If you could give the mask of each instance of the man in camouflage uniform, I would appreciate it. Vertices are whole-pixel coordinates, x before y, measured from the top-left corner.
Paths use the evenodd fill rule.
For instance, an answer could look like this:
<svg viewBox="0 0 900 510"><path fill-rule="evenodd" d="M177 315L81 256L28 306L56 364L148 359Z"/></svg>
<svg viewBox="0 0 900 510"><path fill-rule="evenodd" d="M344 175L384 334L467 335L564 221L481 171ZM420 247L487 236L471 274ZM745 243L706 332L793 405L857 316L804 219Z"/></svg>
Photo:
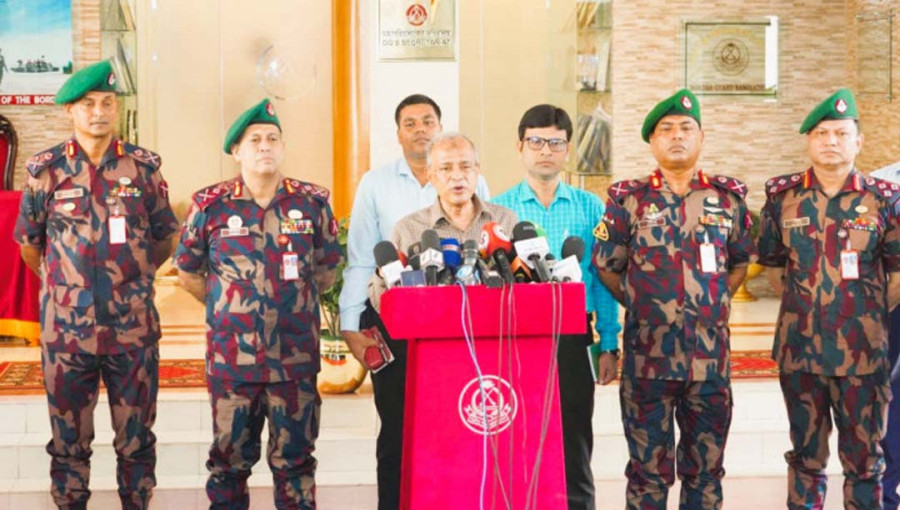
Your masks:
<svg viewBox="0 0 900 510"><path fill-rule="evenodd" d="M155 270L171 253L171 237L178 227L168 201L167 186L159 171L160 159L156 154L115 138L114 131L118 110L114 75L108 60L76 72L56 94L56 103L64 105L74 124L74 137L28 160L28 177L14 234L27 265L41 276L41 325L42 365L53 433L46 449L51 456L52 495L59 508L84 509L88 500L93 417L101 377L107 389L115 434L114 445L117 456L117 480L123 508L147 508L155 482L155 436L151 430L157 411L159 318L153 303Z"/></svg>
<svg viewBox="0 0 900 510"><path fill-rule="evenodd" d="M729 333L730 295L741 284L754 251L749 233L750 217L743 199L747 188L738 180L706 174L696 166L703 143L698 100L685 88L659 104L645 118L642 133L660 166L648 177L616 183L609 190L610 199L604 217L595 230L594 262L601 280L627 311L623 338L624 364L620 392L621 413L631 458L625 470L628 481L626 498L628 509L665 509L669 488L674 483L675 465L682 484L680 509L719 509L722 505L723 454L732 415ZM673 413L682 433L678 447L674 449Z"/></svg>
<svg viewBox="0 0 900 510"><path fill-rule="evenodd" d="M883 453L879 443L883 436L887 406L890 399L887 330L888 313L900 295L900 230L898 226L900 186L862 175L853 165L862 144L855 101L850 91L842 88L814 109L799 130L806 135L812 167L802 172L773 179L766 183L767 198L762 217L762 229L759 243L760 263L769 267L770 280L782 298L773 354L780 367L780 381L789 418L792 450L784 454L789 467L787 508L822 508L825 496L828 441L833 421L838 430L839 455L845 475L844 502L846 508L881 508L881 479L884 467Z"/></svg>
<svg viewBox="0 0 900 510"><path fill-rule="evenodd" d="M207 464L210 474L206 489L213 509L245 509L250 506L246 481L260 456L260 433L266 419L269 427L268 460L273 475L275 504L278 509L315 509L315 459L312 454L318 433L321 400L315 384L320 365L318 337L320 326L318 294L332 285L342 254L337 238L338 226L328 203L329 191L322 187L286 178L281 173L284 151L280 123L271 102L264 100L238 117L226 136L224 152L232 154L241 167L240 176L196 192L175 258L182 285L207 306L207 378L213 412L214 438Z"/></svg>

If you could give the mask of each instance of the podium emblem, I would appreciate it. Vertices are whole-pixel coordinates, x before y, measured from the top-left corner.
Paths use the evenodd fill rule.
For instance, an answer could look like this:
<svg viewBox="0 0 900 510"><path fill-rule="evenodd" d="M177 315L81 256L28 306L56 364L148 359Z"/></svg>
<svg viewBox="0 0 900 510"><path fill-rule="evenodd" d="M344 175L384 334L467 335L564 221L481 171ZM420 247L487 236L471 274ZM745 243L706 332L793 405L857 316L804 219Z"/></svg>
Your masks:
<svg viewBox="0 0 900 510"><path fill-rule="evenodd" d="M483 377L480 385L477 377L468 382L460 393L459 404L459 412L461 420L468 429L479 435L497 434L507 429L512 423L516 416L518 408L518 399L516 393L507 381L497 376L488 375Z"/></svg>

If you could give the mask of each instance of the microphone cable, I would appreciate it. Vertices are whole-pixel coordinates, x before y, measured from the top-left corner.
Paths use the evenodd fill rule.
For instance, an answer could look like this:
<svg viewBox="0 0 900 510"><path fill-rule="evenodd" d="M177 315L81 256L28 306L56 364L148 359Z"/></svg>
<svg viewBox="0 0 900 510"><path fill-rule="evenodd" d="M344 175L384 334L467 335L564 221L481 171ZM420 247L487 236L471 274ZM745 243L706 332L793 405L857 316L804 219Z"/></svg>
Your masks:
<svg viewBox="0 0 900 510"><path fill-rule="evenodd" d="M482 451L482 462L481 479L479 497L479 509L484 510L485 491L487 474L487 463L488 437L490 429L487 415L486 402L487 398L484 386L484 377L477 356L474 343L474 331L471 313L471 309L465 285L461 282L456 283L461 289L462 295L460 316L465 342L475 369L481 396L481 400L480 405L484 422L485 430L483 434Z"/></svg>
<svg viewBox="0 0 900 510"><path fill-rule="evenodd" d="M552 343L550 364L543 399L543 405L541 417L541 432L531 478L527 491L526 510L531 507L532 501L536 509L537 501L538 483L542 461L543 451L549 427L553 400L558 382L558 351L562 327L563 311L563 294L561 285L557 282L550 282L551 298L551 327Z"/></svg>

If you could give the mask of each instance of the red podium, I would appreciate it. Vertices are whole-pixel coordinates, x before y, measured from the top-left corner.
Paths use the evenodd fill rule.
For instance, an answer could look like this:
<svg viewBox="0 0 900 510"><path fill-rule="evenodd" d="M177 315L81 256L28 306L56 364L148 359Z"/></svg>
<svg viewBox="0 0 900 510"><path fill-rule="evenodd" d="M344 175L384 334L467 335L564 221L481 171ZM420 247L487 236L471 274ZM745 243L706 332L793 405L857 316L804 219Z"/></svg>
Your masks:
<svg viewBox="0 0 900 510"><path fill-rule="evenodd" d="M479 508L484 478L484 508L512 508L563 509L567 506L556 366L553 335L585 333L585 291L582 283L516 285L511 288L491 289L479 286L465 288L466 313L471 319L471 332L463 327L464 295L461 287L394 288L381 297L381 317L392 338L408 339L408 360L405 402L401 508L415 510ZM481 373L480 379L466 335L473 335L474 355Z"/></svg>

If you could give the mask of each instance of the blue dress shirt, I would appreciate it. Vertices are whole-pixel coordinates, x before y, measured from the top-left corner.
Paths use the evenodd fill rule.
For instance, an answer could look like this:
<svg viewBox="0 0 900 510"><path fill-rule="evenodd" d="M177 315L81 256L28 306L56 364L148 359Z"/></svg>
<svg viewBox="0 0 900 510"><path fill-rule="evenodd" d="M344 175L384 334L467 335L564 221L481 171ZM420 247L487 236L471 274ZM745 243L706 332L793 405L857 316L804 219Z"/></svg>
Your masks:
<svg viewBox="0 0 900 510"><path fill-rule="evenodd" d="M405 158L401 158L382 167L364 174L357 189L352 209L347 242L348 264L343 274L344 282L339 302L341 330L358 331L360 317L365 308L368 281L375 269L373 248L379 241L390 240L394 224L403 217L433 204L437 197L435 188L429 182L422 186L413 174ZM478 197L485 201L491 199L485 178L479 174L476 190Z"/></svg>
<svg viewBox="0 0 900 510"><path fill-rule="evenodd" d="M568 236L577 236L583 238L585 245L585 255L581 263L586 292L587 313L596 312L595 328L600 337L601 348L605 350L616 349L618 344L617 336L621 328L618 317L618 304L606 288L600 281L591 263L594 241L593 230L603 216L605 208L601 199L593 194L560 182L549 208L543 206L528 183L524 181L492 199L493 203L507 207L517 213L520 221L529 221L542 228L546 233L551 253L559 259L563 242Z"/></svg>

